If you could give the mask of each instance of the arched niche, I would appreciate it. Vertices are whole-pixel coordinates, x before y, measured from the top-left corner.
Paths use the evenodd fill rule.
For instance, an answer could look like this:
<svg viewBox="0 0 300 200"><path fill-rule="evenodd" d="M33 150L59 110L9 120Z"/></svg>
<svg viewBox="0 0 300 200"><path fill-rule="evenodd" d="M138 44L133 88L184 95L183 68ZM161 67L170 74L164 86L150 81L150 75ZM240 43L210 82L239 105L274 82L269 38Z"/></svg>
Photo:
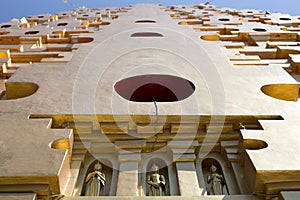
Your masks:
<svg viewBox="0 0 300 200"><path fill-rule="evenodd" d="M69 178L76 180L76 183L74 188L70 195L75 196L84 196L85 188L85 180L87 175L89 171L93 170L94 165L99 160L102 165L104 174L105 173L106 173L106 169L109 173L109 174L105 174L107 182L109 179L110 183L107 183L107 185L105 191L105 195L110 196L114 196L116 195L116 191L118 180L118 172L119 166L118 159L116 155L108 154L104 153L100 154L92 154L88 152L85 155L85 157L84 161L81 165L79 161L72 161L74 165L74 167L78 169L77 173L72 173L72 176ZM112 171L112 173L109 172Z"/></svg>
<svg viewBox="0 0 300 200"><path fill-rule="evenodd" d="M155 156L148 156L146 155L142 160L141 165L140 163L139 184L139 192L140 196L149 196L150 192L150 187L147 183L146 184L148 175L151 173L151 169L153 165L154 164L158 166L159 170L159 174L161 174L164 176L166 183L166 196L172 196L179 195L178 182L177 176L176 173L176 166L166 154L161 154L157 153L159 154ZM172 163L173 164L168 164L168 163Z"/></svg>
<svg viewBox="0 0 300 200"><path fill-rule="evenodd" d="M148 180L148 176L152 175L151 174L151 169L154 164L158 166L159 170L159 174L164 176L166 185L166 192L165 196L170 196L170 189L169 178L168 167L164 161L162 159L158 158L153 158L148 162L146 170L146 181ZM150 186L148 183L146 186L146 196L151 196L150 193Z"/></svg>
<svg viewBox="0 0 300 200"><path fill-rule="evenodd" d="M105 159L100 159L102 160L95 160L88 166L87 170L83 170L85 171L84 178L84 182L82 186L81 195L81 196L85 196L85 192L87 185L86 179L89 173L93 172L95 164L99 161L102 166L102 174L103 172L105 174L105 178L106 182L104 188L104 192L103 196L111 196L111 192L110 192L112 187L115 187L112 185L113 175L113 169L110 167L111 165L110 161L109 161Z"/></svg>
<svg viewBox="0 0 300 200"><path fill-rule="evenodd" d="M227 187L226 177L223 172L222 166L216 159L212 158L205 158L201 163L201 167L204 179L205 184L205 188L209 196L210 194L211 196L211 185L212 184L208 183L208 177L210 176L211 172L211 166L213 165L216 167L217 171L218 174L222 175L224 179L224 184L225 182L223 189L224 194L229 194L228 185Z"/></svg>

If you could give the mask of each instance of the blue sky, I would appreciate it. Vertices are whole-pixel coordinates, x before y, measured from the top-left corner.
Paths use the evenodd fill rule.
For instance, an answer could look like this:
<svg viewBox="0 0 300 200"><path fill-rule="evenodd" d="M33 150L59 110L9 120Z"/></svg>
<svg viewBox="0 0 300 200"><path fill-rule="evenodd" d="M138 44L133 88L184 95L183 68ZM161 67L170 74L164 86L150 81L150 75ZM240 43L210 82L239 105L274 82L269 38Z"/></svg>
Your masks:
<svg viewBox="0 0 300 200"><path fill-rule="evenodd" d="M53 14L61 11L72 10L77 7L82 6L89 7L87 8L106 7L110 6L123 7L131 4L142 3L161 3L165 5L176 5L180 4L191 5L196 5L201 3L205 3L207 0L163 0L162 0L8 0L1 4L0 22L6 22L11 20L11 18L20 18L24 16L49 13ZM293 15L300 16L300 5L299 0L232 0L209 0L215 5L222 7L230 7L238 9L242 9L246 8L253 9L259 9L265 11L288 13ZM63 2L67 1L67 3Z"/></svg>

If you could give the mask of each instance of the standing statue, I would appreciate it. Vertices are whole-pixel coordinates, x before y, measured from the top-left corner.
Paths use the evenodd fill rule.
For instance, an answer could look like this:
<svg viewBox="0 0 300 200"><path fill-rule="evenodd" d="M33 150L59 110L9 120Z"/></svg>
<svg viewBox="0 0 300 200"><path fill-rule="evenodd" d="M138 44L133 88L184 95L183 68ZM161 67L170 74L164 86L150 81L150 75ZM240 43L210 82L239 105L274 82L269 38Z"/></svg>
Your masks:
<svg viewBox="0 0 300 200"><path fill-rule="evenodd" d="M102 166L99 161L95 164L94 169L94 171L88 174L86 179L85 181L87 185L86 184L85 196L103 196L104 194L104 187L106 182L104 173L102 173Z"/></svg>
<svg viewBox="0 0 300 200"><path fill-rule="evenodd" d="M208 176L207 181L209 183L211 183L211 189L210 194L213 195L222 195L224 194L223 190L223 186L224 180L223 176L217 173L217 169L216 166L212 165L210 169L211 170L211 174Z"/></svg>
<svg viewBox="0 0 300 200"><path fill-rule="evenodd" d="M151 169L151 175L148 176L147 180L147 184L151 185L150 186L151 194L149 195L154 196L165 196L166 194L165 180L164 176L159 174L159 167L154 164Z"/></svg>

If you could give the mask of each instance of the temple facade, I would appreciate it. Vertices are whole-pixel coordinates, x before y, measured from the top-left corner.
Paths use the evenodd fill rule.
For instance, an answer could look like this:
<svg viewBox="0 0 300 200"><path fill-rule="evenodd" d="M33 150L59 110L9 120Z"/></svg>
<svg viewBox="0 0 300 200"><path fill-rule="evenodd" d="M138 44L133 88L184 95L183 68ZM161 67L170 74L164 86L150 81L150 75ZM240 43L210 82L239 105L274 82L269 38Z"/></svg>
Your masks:
<svg viewBox="0 0 300 200"><path fill-rule="evenodd" d="M257 10L239 10L217 7L209 4L192 6L172 6L142 4L119 8L107 8L91 9L82 7L75 10L53 14L42 14L0 24L0 163L0 200L25 200L136 199L210 199L214 200L229 199L255 200L260 199L277 200L300 199L300 106L299 102L300 58L300 16L276 13L267 13Z"/></svg>

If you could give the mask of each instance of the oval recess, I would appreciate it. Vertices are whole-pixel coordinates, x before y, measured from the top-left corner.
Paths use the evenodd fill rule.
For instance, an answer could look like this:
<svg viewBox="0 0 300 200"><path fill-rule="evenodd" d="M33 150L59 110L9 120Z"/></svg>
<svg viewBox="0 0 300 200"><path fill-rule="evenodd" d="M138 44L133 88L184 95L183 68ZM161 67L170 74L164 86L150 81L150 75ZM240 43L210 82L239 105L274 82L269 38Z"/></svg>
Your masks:
<svg viewBox="0 0 300 200"><path fill-rule="evenodd" d="M135 21L135 23L156 23L156 21L154 20L139 20Z"/></svg>
<svg viewBox="0 0 300 200"><path fill-rule="evenodd" d="M219 41L220 39L219 35L215 34L216 35L204 35L199 38L206 41Z"/></svg>
<svg viewBox="0 0 300 200"><path fill-rule="evenodd" d="M265 141L256 139L245 139L243 142L243 149L254 150L258 150L263 149L268 147L268 145Z"/></svg>
<svg viewBox="0 0 300 200"><path fill-rule="evenodd" d="M126 99L130 101L137 102L174 102L186 99L191 95L192 95L195 90L194 84L190 81L186 79L180 77L169 75L153 74L148 75L144 75L136 76L124 79L117 82L114 86L115 91L121 96Z"/></svg>
<svg viewBox="0 0 300 200"><path fill-rule="evenodd" d="M131 34L130 38L131 37L162 37L164 36L160 33L154 32L138 32Z"/></svg>
<svg viewBox="0 0 300 200"><path fill-rule="evenodd" d="M6 82L5 87L6 85L6 96L7 100L19 99L22 98L27 97L32 95L37 91L39 87L37 84L28 82Z"/></svg>
<svg viewBox="0 0 300 200"><path fill-rule="evenodd" d="M217 20L225 22L226 21L230 21L230 19L228 18L220 18Z"/></svg>
<svg viewBox="0 0 300 200"><path fill-rule="evenodd" d="M254 28L251 30L258 32L266 32L267 30L263 28Z"/></svg>
<svg viewBox="0 0 300 200"><path fill-rule="evenodd" d="M261 91L265 94L271 97L279 100L292 101L298 101L299 92L299 88L298 84L269 84L261 87Z"/></svg>

